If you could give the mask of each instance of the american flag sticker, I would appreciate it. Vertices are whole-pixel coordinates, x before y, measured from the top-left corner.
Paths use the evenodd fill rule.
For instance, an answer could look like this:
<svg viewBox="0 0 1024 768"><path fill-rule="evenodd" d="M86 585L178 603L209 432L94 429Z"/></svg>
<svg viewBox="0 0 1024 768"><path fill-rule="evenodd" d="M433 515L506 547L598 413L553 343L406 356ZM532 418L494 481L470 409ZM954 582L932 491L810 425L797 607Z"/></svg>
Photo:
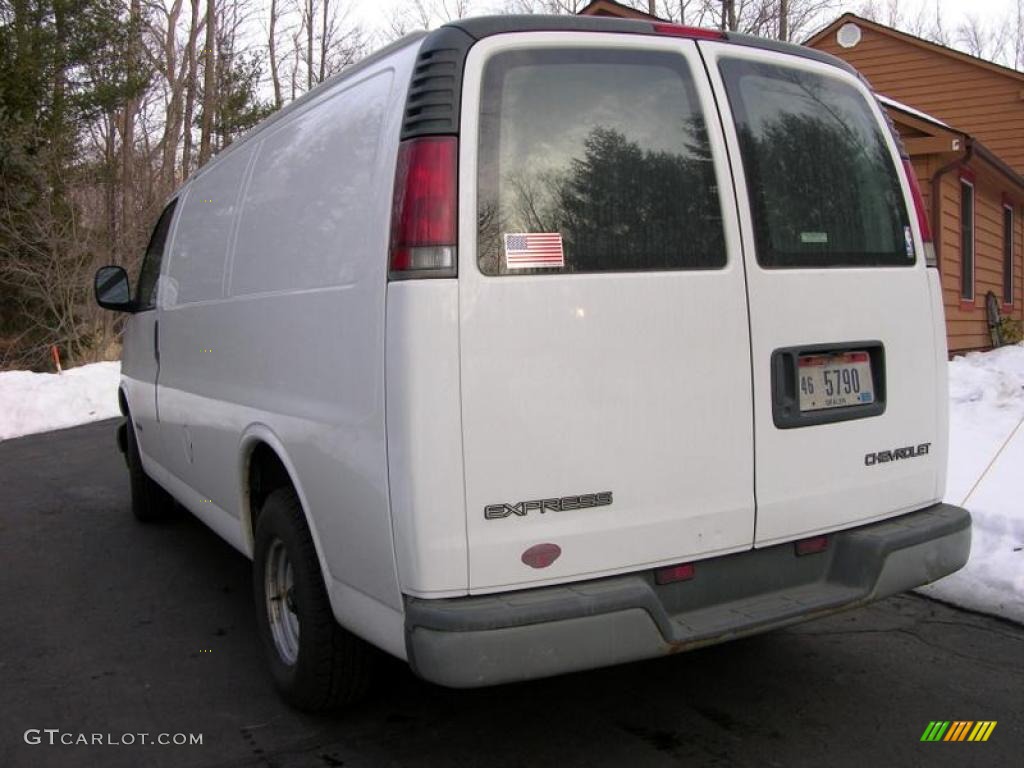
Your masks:
<svg viewBox="0 0 1024 768"><path fill-rule="evenodd" d="M564 258L561 233L504 233L504 240L506 269L564 268Z"/></svg>

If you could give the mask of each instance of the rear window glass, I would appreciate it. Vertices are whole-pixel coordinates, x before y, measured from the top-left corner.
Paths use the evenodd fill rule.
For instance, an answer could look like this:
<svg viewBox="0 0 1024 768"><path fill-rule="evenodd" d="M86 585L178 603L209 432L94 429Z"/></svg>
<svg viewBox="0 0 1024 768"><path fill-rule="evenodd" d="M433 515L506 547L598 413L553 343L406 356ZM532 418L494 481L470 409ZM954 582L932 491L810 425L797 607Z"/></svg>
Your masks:
<svg viewBox="0 0 1024 768"><path fill-rule="evenodd" d="M686 60L677 54L583 49L505 52L492 57L484 72L481 101L478 194L478 244L480 269L487 275L720 268L726 263L719 197L704 119Z"/></svg>
<svg viewBox="0 0 1024 768"><path fill-rule="evenodd" d="M719 63L738 133L755 229L758 261L764 267L816 267L911 266L915 261L908 216L895 166L881 128L859 90L837 79L797 69L737 59L724 59Z"/></svg>

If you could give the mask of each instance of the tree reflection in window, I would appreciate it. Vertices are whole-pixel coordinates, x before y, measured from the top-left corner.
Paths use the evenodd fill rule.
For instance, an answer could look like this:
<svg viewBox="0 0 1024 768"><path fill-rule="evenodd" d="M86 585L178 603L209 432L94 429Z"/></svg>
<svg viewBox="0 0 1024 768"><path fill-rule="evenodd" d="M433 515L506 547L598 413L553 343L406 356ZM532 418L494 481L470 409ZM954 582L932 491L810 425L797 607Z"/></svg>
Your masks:
<svg viewBox="0 0 1024 768"><path fill-rule="evenodd" d="M893 159L881 129L860 93L847 83L812 72L728 58L719 63L740 137L740 148L754 222L759 263L767 267L912 265L913 247L908 245L909 221Z"/></svg>
<svg viewBox="0 0 1024 768"><path fill-rule="evenodd" d="M569 90L563 103L554 99L541 106L517 93L503 100L501 92L509 62L485 81L485 97L482 109L478 225L479 265L484 274L505 274L501 234L509 232L561 232L566 262L563 270L514 270L518 273L585 272L719 268L726 262L719 196L707 131L684 60L680 56L629 52L598 52L602 58L629 56L630 75L616 69L620 110L609 122L601 122L601 98L608 99L609 79L599 70L604 61L590 61L595 70L557 68L566 58L549 62L545 79L550 88ZM567 151L567 141L553 142L546 137L562 130L580 135L580 125L588 129ZM530 136L529 154L513 161L508 147L524 145L523 136ZM544 126L544 135L529 133L537 123ZM646 58L662 66L642 66ZM572 57L574 52L559 52L560 57ZM665 60L672 64L666 77ZM642 93L646 85L655 95Z"/></svg>

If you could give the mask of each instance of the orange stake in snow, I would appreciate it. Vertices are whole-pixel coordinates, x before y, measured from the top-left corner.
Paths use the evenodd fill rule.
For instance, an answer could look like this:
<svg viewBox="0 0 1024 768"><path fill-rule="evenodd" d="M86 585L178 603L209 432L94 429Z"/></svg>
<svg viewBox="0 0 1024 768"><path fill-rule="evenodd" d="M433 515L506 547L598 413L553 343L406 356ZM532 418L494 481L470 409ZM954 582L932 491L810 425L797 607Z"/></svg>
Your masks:
<svg viewBox="0 0 1024 768"><path fill-rule="evenodd" d="M60 358L58 349L56 345L51 345L51 351L52 357L58 374L62 374L62 370L60 362Z"/></svg>

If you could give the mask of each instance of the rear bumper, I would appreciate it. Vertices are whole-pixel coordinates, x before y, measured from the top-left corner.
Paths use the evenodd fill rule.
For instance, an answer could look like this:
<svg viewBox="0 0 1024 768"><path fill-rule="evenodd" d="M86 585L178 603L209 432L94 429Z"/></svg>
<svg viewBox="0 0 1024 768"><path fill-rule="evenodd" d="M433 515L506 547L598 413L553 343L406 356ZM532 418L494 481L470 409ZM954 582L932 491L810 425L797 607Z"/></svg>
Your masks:
<svg viewBox="0 0 1024 768"><path fill-rule="evenodd" d="M939 504L894 519L831 534L827 551L798 557L792 543L697 562L694 580L657 586L650 572L478 597L431 600L406 598L406 638L409 662L416 673L429 681L452 687L475 687L548 676L648 658L709 645L865 604L936 580L961 568L969 558L972 520L966 509Z"/></svg>

